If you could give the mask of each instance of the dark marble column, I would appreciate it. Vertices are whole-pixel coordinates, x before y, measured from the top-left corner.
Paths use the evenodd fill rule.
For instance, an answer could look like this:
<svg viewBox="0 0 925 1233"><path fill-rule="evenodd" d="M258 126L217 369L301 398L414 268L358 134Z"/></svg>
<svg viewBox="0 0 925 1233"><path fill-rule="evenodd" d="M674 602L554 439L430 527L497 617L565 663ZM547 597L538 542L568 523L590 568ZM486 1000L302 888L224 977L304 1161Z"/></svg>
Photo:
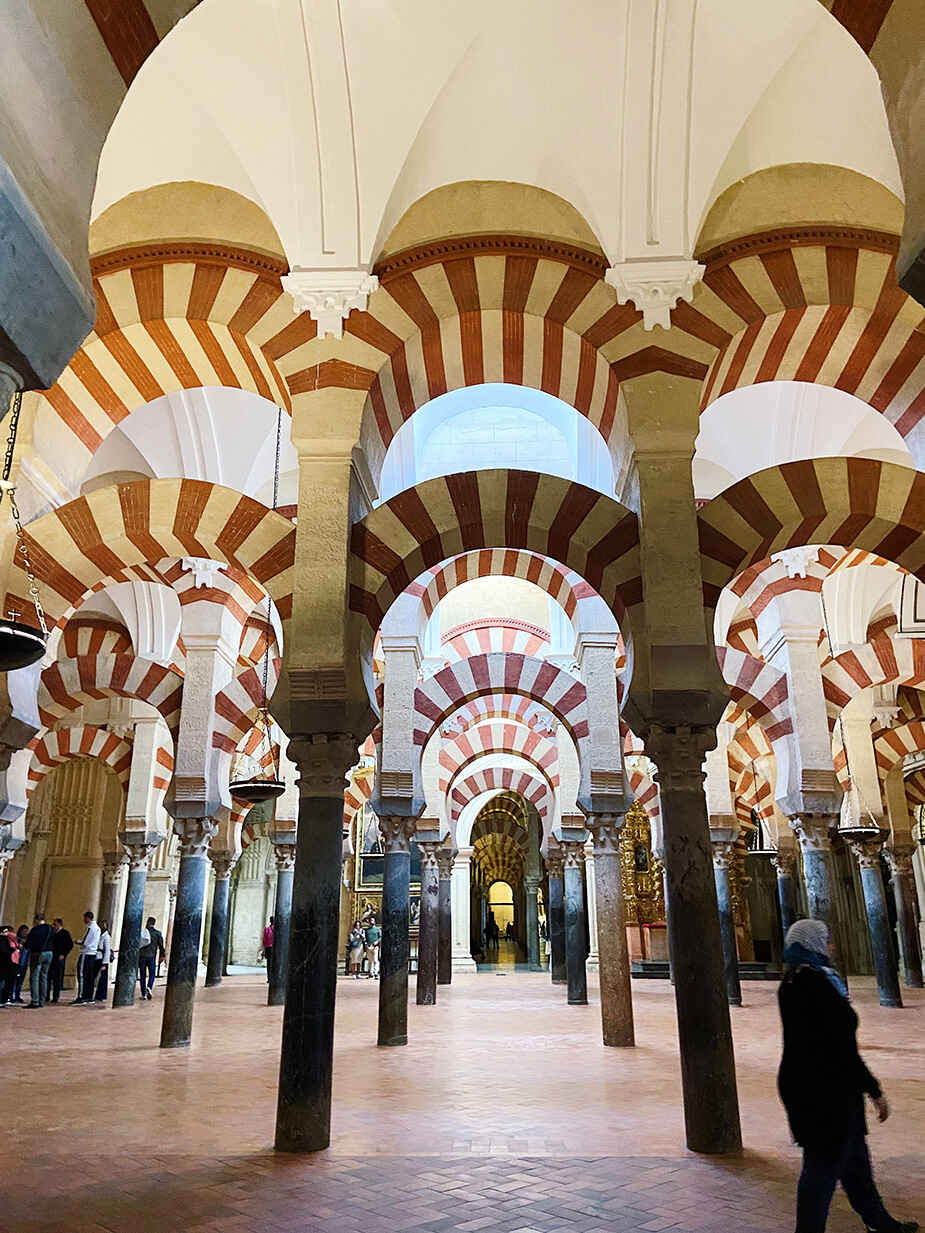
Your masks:
<svg viewBox="0 0 925 1233"><path fill-rule="evenodd" d="M873 956L880 1005L892 1008L902 1008L902 1003L892 938L887 909L886 896L881 867L882 839L870 841L851 841L850 845L859 863L870 939Z"/></svg>
<svg viewBox="0 0 925 1233"><path fill-rule="evenodd" d="M587 996L585 914L583 881L584 849L583 842L562 842L564 870L563 874L567 987L567 1000L569 1005L587 1005Z"/></svg>
<svg viewBox="0 0 925 1233"><path fill-rule="evenodd" d="M669 906L668 923L677 1013L687 1147L701 1153L730 1153L741 1149L741 1135L730 1015L725 986L723 957L704 784L703 762L706 751L715 744L715 730L680 728L668 730L653 726L646 738L646 753L656 764L660 789Z"/></svg>
<svg viewBox="0 0 925 1233"><path fill-rule="evenodd" d="M111 933L114 928L116 911L122 874L127 858L124 852L104 852L103 857L103 865L102 884L98 910L96 918L98 923L105 921Z"/></svg>
<svg viewBox="0 0 925 1233"><path fill-rule="evenodd" d="M435 1005L437 998L437 974L439 939L439 874L438 853L440 845L433 842L418 842L418 848L421 860L421 897L418 948L418 967L416 985L416 1004L421 1005Z"/></svg>
<svg viewBox="0 0 925 1233"><path fill-rule="evenodd" d="M277 870L277 879L274 912L274 940L267 1000L268 1005L284 1005L285 1001L289 962L291 919L296 849L295 843L275 843L274 848Z"/></svg>
<svg viewBox="0 0 925 1233"><path fill-rule="evenodd" d="M565 938L564 883L563 879L564 867L562 852L557 845L554 853L551 843L546 859L549 883L548 925L550 945L550 971L552 983L559 984L567 984L567 974Z"/></svg>
<svg viewBox="0 0 925 1233"><path fill-rule="evenodd" d="M164 933L165 945L165 951L168 957L171 952L173 932L176 914L176 908L178 891L178 887L177 883L168 883L168 917Z"/></svg>
<svg viewBox="0 0 925 1233"><path fill-rule="evenodd" d="M143 922L144 902L150 853L154 850L154 845L132 845L125 846L129 859L129 875L121 928L118 960L112 1004L115 1009L133 1005L139 965L140 935Z"/></svg>
<svg viewBox="0 0 925 1233"><path fill-rule="evenodd" d="M439 876L438 905L438 940L437 985L450 985L452 980L452 867L454 858L452 848L442 846L437 853Z"/></svg>
<svg viewBox="0 0 925 1233"><path fill-rule="evenodd" d="M237 854L230 851L210 852L210 857L215 873L205 985L210 987L219 985L222 980L226 942L229 920L230 892L230 879L232 870L237 860Z"/></svg>
<svg viewBox="0 0 925 1233"><path fill-rule="evenodd" d="M795 881L796 855L792 848L780 846L772 859L777 873L777 889L780 911L782 936L785 937L790 927L797 918Z"/></svg>
<svg viewBox="0 0 925 1233"><path fill-rule="evenodd" d="M635 1044L630 961L627 941L620 848L620 837L625 817L615 814L589 814L587 821L593 843L599 974L603 1042L605 1046L630 1047Z"/></svg>
<svg viewBox="0 0 925 1233"><path fill-rule="evenodd" d="M729 1005L741 1006L742 1000L738 962L738 953L729 874L729 868L734 857L735 843L723 840L712 841L714 874L723 956L725 983Z"/></svg>
<svg viewBox="0 0 925 1233"><path fill-rule="evenodd" d="M186 1047L191 1041L195 988L198 969L204 895L206 883L209 842L217 829L210 819L175 819L174 828L180 839L180 861L172 939L169 958L160 1044L162 1048Z"/></svg>
<svg viewBox="0 0 925 1233"><path fill-rule="evenodd" d="M289 937L289 963L283 1026L275 1141L277 1151L311 1152L327 1149L330 1139L331 1093L342 862L343 794L347 769L356 761L357 740L347 734L317 735L289 740L288 755L300 769L300 801Z"/></svg>
<svg viewBox="0 0 925 1233"><path fill-rule="evenodd" d="M541 970L540 958L538 905L537 896L540 881L538 877L526 875L524 879L525 909L525 927L526 959L528 967L532 972Z"/></svg>
<svg viewBox="0 0 925 1233"><path fill-rule="evenodd" d="M833 871L830 830L838 819L824 814L807 814L791 817L790 824L799 841L801 853L808 914L810 918L824 921L829 926L829 955L834 967L846 976L845 968L839 951L833 904Z"/></svg>
<svg viewBox="0 0 925 1233"><path fill-rule="evenodd" d="M914 849L911 845L903 846L896 845L889 853L898 930L900 940L904 982L907 988L923 988L922 960L915 911L915 888L912 862Z"/></svg>
<svg viewBox="0 0 925 1233"><path fill-rule="evenodd" d="M415 818L394 816L380 818L383 837L384 863L382 905L382 944L379 989L378 1044L382 1046L398 1046L407 1044L408 974L410 951L409 940L410 904L410 839L414 831Z"/></svg>

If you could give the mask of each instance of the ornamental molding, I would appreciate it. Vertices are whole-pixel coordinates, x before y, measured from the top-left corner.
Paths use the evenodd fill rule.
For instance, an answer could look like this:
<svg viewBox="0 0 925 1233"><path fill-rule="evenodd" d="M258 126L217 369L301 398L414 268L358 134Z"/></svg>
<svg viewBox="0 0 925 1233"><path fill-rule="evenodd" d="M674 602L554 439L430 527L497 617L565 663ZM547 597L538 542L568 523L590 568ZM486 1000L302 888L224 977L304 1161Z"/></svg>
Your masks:
<svg viewBox="0 0 925 1233"><path fill-rule="evenodd" d="M531 236L497 233L469 235L448 238L407 248L380 260L373 268L383 287L391 280L407 272L448 261L481 256L525 256L557 262L587 271L602 279L608 267L607 259L603 254L576 244Z"/></svg>
<svg viewBox="0 0 925 1233"><path fill-rule="evenodd" d="M749 256L791 249L796 247L833 245L844 248L867 249L893 254L899 251L900 237L893 233L861 227L818 224L776 228L726 241L708 250L696 254L696 259L712 270Z"/></svg>
<svg viewBox="0 0 925 1233"><path fill-rule="evenodd" d="M818 563L819 546L815 545L806 545L787 549L781 552L771 554L770 560L775 563L780 564L787 574L788 579L806 579L809 566Z"/></svg>
<svg viewBox="0 0 925 1233"><path fill-rule="evenodd" d="M652 259L617 263L606 270L605 281L615 289L620 305L632 301L637 309L643 313L643 326L648 332L657 326L667 330L671 328L670 314L680 299L690 302L693 297L695 287L705 273L705 266L691 259L667 260Z"/></svg>
<svg viewBox="0 0 925 1233"><path fill-rule="evenodd" d="M138 269L166 264L185 263L237 268L255 273L277 285L280 278L288 272L288 264L283 258L237 246L189 241L183 242L154 243L122 247L90 257L91 274L97 278L129 268Z"/></svg>
<svg viewBox="0 0 925 1233"><path fill-rule="evenodd" d="M320 340L328 336L342 340L344 322L353 310L366 311L368 298L379 286L379 277L362 269L296 269L281 279L284 290L292 296L295 314L307 312L317 325L317 335Z"/></svg>

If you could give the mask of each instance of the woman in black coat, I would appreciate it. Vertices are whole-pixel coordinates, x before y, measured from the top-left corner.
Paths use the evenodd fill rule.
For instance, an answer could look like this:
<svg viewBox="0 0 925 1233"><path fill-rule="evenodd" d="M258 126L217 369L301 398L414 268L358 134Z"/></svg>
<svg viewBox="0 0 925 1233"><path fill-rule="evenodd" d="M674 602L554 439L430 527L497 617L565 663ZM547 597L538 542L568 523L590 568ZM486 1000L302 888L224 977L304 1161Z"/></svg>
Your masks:
<svg viewBox="0 0 925 1233"><path fill-rule="evenodd" d="M882 1123L890 1113L879 1084L859 1056L856 1039L858 1018L850 1004L844 983L828 962L828 929L823 921L801 919L788 930L783 957L787 969L778 994L783 1027L783 1054L777 1083L795 1141L803 1148L803 1167L798 1186L796 1233L824 1233L832 1197L839 1180L853 1208L874 1233L915 1233L918 1223L897 1221L886 1210L874 1183L866 1141L865 1094L871 1098Z"/></svg>

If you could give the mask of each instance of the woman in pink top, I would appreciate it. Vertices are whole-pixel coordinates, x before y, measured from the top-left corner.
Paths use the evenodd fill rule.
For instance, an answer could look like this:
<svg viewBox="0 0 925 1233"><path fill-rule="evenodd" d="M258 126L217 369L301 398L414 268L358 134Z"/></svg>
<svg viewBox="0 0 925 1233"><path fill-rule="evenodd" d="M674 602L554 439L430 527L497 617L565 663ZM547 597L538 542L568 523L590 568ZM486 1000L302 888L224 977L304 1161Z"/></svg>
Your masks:
<svg viewBox="0 0 925 1233"><path fill-rule="evenodd" d="M269 982L271 978L272 970L272 960L274 941L274 919L271 915L268 925L264 928L262 938L262 944L263 954L266 960L267 980Z"/></svg>

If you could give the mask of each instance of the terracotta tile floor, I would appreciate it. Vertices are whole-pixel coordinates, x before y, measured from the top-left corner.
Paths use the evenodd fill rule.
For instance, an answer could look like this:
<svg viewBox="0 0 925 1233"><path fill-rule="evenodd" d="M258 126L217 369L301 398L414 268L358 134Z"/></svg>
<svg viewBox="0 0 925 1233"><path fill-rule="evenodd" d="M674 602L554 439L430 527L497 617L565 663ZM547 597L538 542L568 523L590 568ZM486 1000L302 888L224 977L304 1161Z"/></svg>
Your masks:
<svg viewBox="0 0 925 1233"><path fill-rule="evenodd" d="M231 1233L500 1230L506 1233L609 1233L669 1229L725 1233L792 1229L792 1201L798 1164L773 1087L779 1038L774 985L746 984L746 1006L733 1012L746 1153L739 1159L700 1159L684 1151L672 991L663 982L634 982L638 1048L605 1051L599 1043L599 1008L569 1008L544 974L491 972L458 978L434 1008L409 1007L409 1047L385 1052L375 1047L376 984L341 980L339 990L332 1149L313 1158L281 1157L271 1152L281 1012L264 1006L266 984L255 975L231 977L219 989L199 990L192 1049L159 1051L160 999L123 1011L59 1006L34 1017L17 1010L0 1011L0 1055L3 1059L0 1230L4 1233ZM903 1012L877 1007L869 982L854 981L853 996L862 1018L862 1047L891 1099L895 1115L872 1131L871 1144L883 1192L897 1212L925 1215L925 997L912 993ZM829 1224L832 1233L860 1228L840 1198Z"/></svg>

